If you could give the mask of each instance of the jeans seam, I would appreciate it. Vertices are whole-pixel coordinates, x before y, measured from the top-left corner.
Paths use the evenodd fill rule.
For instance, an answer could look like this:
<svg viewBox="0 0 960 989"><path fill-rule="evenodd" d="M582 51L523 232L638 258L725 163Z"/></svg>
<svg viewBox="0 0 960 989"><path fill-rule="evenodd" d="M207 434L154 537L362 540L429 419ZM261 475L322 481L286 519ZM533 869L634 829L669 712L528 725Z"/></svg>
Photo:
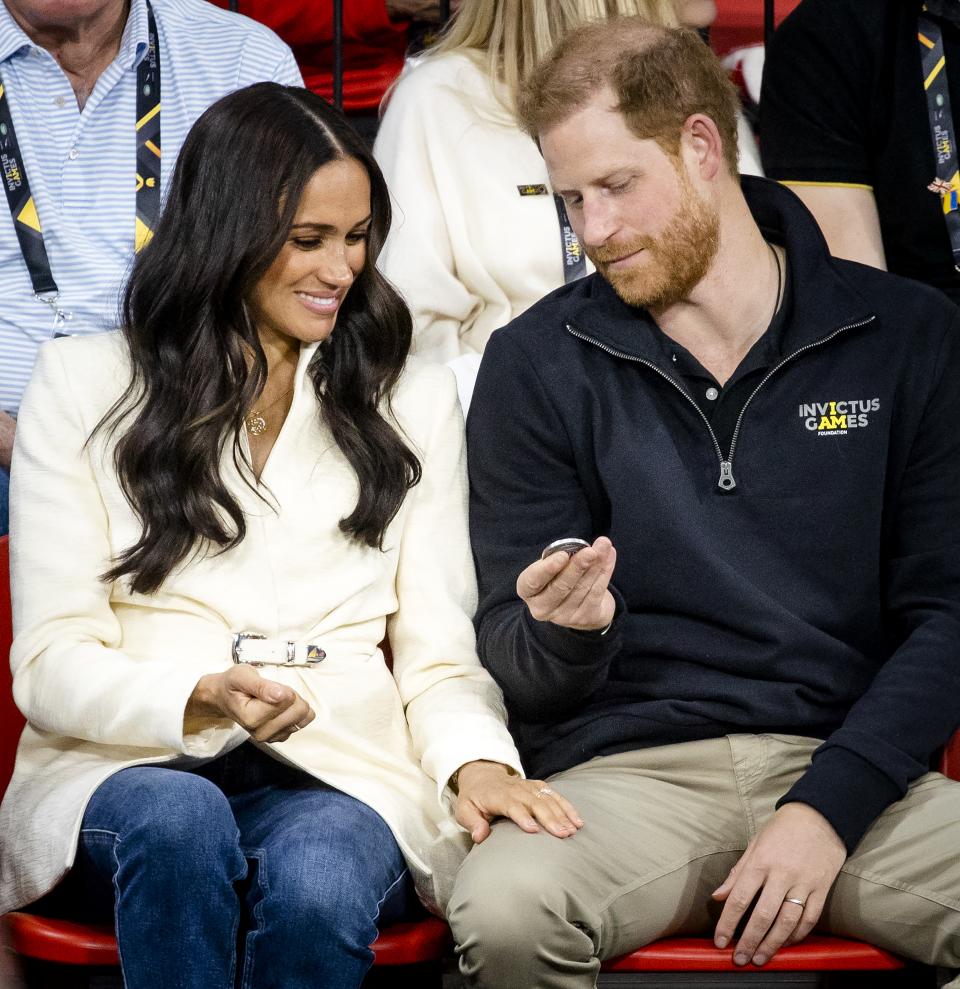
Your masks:
<svg viewBox="0 0 960 989"><path fill-rule="evenodd" d="M263 906L269 893L269 878L267 872L267 858L264 848L241 848L246 859L256 858L257 862L256 880L262 895L254 907L252 913L253 924L244 937L243 968L240 989L252 989L253 966L252 959L256 945L256 940L263 928Z"/></svg>
<svg viewBox="0 0 960 989"><path fill-rule="evenodd" d="M395 880L390 884L377 904L373 919L376 926L380 915L380 911L382 906L392 891L406 876L409 870L404 866Z"/></svg>
<svg viewBox="0 0 960 989"><path fill-rule="evenodd" d="M102 829L89 829L96 831L98 837L113 834L112 852L114 863L112 879L112 884L114 891L114 927L117 950L123 984L125 989L127 985L125 967L121 947L119 907L120 903L120 890L118 878L120 869L118 847L121 842L119 834Z"/></svg>

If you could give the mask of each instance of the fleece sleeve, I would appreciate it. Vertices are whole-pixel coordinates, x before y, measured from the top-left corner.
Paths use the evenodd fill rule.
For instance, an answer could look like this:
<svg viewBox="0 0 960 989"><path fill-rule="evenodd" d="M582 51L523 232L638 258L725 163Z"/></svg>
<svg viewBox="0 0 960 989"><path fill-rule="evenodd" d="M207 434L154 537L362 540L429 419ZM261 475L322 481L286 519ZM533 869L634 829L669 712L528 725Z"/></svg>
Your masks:
<svg viewBox="0 0 960 989"><path fill-rule="evenodd" d="M477 618L480 656L504 691L509 707L527 721L550 721L580 707L585 699L606 681L610 664L620 648L620 629L625 608L616 590L617 616L607 633L573 630L533 619L516 592L517 576L557 538L579 537L591 542L598 536L569 440L550 395L529 358L505 331L493 335L485 352L471 404L468 427L471 492L471 536L478 569L480 600Z"/></svg>

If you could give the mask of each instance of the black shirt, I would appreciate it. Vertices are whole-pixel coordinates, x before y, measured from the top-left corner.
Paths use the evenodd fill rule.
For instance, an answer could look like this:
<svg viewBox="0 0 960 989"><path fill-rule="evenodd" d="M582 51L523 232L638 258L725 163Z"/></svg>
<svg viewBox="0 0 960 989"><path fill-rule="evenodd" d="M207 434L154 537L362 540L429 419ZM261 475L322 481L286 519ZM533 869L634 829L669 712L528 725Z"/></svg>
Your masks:
<svg viewBox="0 0 960 989"><path fill-rule="evenodd" d="M727 381L721 386L714 376L687 350L656 327L662 352L673 366L676 378L682 383L710 424L725 458L729 456L733 435L741 412L749 398L768 372L780 359L783 330L789 319L792 303L789 269L785 264L782 300L768 327L753 345Z"/></svg>
<svg viewBox="0 0 960 989"><path fill-rule="evenodd" d="M785 181L871 186L877 203L888 270L935 285L960 303L960 275L956 272L939 196L926 188L936 178L936 164L930 131L917 32L921 0L804 0L779 28L767 54L761 98L761 154L767 176ZM942 23L951 102L955 120L960 114L960 31L954 24Z"/></svg>

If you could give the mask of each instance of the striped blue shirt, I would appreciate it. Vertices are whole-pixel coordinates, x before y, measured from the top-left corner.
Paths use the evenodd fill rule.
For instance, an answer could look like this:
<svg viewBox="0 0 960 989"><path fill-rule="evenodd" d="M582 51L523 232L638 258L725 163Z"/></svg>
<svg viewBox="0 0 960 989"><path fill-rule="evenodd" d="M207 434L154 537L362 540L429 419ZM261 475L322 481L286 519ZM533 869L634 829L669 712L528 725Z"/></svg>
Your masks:
<svg viewBox="0 0 960 989"><path fill-rule="evenodd" d="M73 315L62 331L78 335L116 327L120 291L133 256L136 159L135 133L137 65L148 49L148 20L145 0L132 0L117 59L101 74L81 113L68 80L49 52L33 43L17 24L0 0L0 72L43 231L53 275L60 290L60 306ZM289 48L266 27L201 0L152 0L159 41L162 78L161 191L165 194L179 149L193 121L214 101L237 88L264 80L302 86L301 76ZM0 197L0 408L15 415L40 344L53 335L53 311L35 298L4 195Z"/></svg>

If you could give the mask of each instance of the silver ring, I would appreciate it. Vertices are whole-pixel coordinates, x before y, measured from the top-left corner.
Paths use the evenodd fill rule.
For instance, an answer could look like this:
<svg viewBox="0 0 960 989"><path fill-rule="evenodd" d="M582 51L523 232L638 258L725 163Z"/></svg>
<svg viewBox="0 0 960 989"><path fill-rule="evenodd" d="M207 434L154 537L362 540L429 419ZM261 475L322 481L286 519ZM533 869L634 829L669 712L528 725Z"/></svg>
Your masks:
<svg viewBox="0 0 960 989"><path fill-rule="evenodd" d="M805 901L797 898L787 897L783 901L798 905L799 907L804 908L805 906Z"/></svg>
<svg viewBox="0 0 960 989"><path fill-rule="evenodd" d="M536 794L537 798L547 795L553 795L556 793L549 787L543 787L538 789Z"/></svg>
<svg viewBox="0 0 960 989"><path fill-rule="evenodd" d="M295 723L292 727L291 729L291 733L301 730L301 726L302 727L299 723Z"/></svg>

